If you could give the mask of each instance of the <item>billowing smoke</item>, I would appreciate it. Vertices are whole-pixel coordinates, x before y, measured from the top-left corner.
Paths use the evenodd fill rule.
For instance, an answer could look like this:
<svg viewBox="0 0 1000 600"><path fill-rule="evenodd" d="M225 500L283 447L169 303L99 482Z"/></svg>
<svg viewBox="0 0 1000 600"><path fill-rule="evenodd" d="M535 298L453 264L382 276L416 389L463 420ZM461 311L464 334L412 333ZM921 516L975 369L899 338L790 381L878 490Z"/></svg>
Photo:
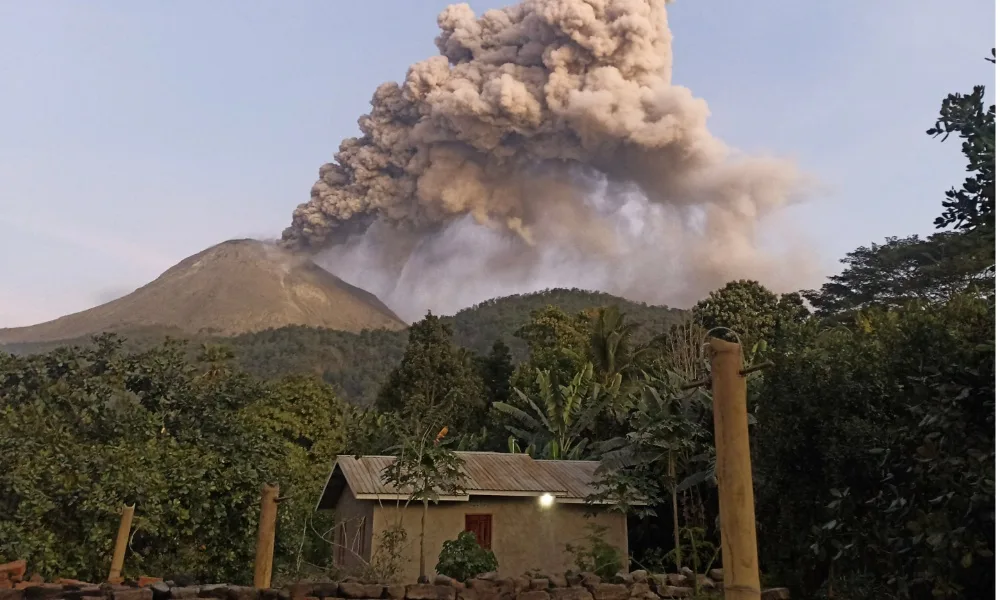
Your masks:
<svg viewBox="0 0 1000 600"><path fill-rule="evenodd" d="M428 309L446 313L489 297L549 287L600 289L642 301L687 305L733 277L756 277L776 287L792 285L801 268L767 254L758 244L759 222L801 192L802 178L791 164L771 158L737 157L707 130L708 106L685 88L671 84L671 40L664 0L526 0L520 4L477 17L467 4L450 5L439 15L438 55L411 66L403 83L384 83L374 93L371 113L358 119L363 136L343 141L333 163L322 166L309 201L295 209L292 225L282 233L284 246L316 254L319 263L349 281L377 294L405 318L415 318Z"/></svg>

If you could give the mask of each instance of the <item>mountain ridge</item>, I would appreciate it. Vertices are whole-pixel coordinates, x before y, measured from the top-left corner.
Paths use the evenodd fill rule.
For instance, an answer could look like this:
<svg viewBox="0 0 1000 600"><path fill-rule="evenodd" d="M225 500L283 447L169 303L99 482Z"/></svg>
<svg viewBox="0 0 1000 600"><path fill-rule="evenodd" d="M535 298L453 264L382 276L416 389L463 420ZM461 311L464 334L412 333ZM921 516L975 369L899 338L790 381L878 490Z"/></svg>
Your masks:
<svg viewBox="0 0 1000 600"><path fill-rule="evenodd" d="M177 331L152 328L121 333L127 349L140 351L161 343L167 337L184 338L192 355L198 351L202 343L226 345L233 350L236 364L248 372L265 379L301 374L314 375L333 385L346 400L361 405L370 404L390 371L400 362L407 344L408 330L369 329L356 333L304 326L292 325L226 337L204 335L182 336ZM528 322L532 311L551 305L570 313L601 306L616 305L640 326L639 337L645 337L662 332L686 316L685 310L634 302L608 294L577 289L552 289L543 291L491 299L441 318L453 328L455 344L484 355L497 339L505 340L518 360L527 357L527 346L514 335L517 329ZM32 344L0 344L0 350L20 354L42 353L62 346L90 344L90 335L74 339Z"/></svg>
<svg viewBox="0 0 1000 600"><path fill-rule="evenodd" d="M182 260L145 285L122 297L89 309L30 326L0 329L0 345L53 342L84 337L103 332L125 332L147 328L174 329L188 335L204 334L229 336L291 325L303 325L357 332L367 329L401 330L409 326L372 293L345 282L317 265L308 258L257 240L237 239L220 243Z"/></svg>

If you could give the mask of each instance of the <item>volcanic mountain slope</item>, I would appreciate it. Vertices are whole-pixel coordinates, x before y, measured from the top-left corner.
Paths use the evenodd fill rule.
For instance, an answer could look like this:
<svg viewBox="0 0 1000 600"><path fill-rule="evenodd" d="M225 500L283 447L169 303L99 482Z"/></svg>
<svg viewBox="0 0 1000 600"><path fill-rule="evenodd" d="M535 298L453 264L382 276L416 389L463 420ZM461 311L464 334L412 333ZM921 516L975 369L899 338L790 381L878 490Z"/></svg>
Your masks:
<svg viewBox="0 0 1000 600"><path fill-rule="evenodd" d="M124 332L154 328L182 334L232 335L292 325L301 325L353 332L369 329L402 330L407 325L372 294L345 282L316 265L310 259L256 240L243 239L224 242L183 260L150 283L117 300L51 321L27 327L0 329L0 344L55 341L81 337L101 332Z"/></svg>

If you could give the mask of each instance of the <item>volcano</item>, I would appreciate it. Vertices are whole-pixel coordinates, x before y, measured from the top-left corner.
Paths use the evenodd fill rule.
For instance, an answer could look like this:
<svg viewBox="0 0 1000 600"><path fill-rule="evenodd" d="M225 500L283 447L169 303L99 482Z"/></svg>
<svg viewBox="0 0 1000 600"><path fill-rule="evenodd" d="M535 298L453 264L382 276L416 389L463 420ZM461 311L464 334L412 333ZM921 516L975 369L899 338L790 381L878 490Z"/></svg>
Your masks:
<svg viewBox="0 0 1000 600"><path fill-rule="evenodd" d="M318 266L308 257L257 240L240 239L223 242L181 261L148 284L127 295L96 307L36 325L0 330L0 344L47 342L78 338L103 332L126 333L131 330L161 329L184 334L233 335L292 325L301 325L353 332L369 329L399 330L408 326L373 294L347 283Z"/></svg>

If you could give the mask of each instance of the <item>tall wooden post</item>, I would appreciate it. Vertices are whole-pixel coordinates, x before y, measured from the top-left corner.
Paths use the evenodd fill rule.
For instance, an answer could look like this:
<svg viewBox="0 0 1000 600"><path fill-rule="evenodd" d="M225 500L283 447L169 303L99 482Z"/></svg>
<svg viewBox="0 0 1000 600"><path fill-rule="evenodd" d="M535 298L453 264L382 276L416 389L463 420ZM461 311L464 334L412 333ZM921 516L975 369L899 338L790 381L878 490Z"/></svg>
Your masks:
<svg viewBox="0 0 1000 600"><path fill-rule="evenodd" d="M133 518L135 505L123 505L119 528L115 544L108 581L112 583L120 583L122 580L121 574Z"/></svg>
<svg viewBox="0 0 1000 600"><path fill-rule="evenodd" d="M742 351L740 345L715 338L709 340L711 352L711 380L713 401L716 453L716 475L718 482L725 600L761 600L748 426L746 378L742 373Z"/></svg>
<svg viewBox="0 0 1000 600"><path fill-rule="evenodd" d="M254 572L254 588L265 589L270 587L273 562L273 556L279 487L274 485L265 484L262 489L260 515Z"/></svg>

